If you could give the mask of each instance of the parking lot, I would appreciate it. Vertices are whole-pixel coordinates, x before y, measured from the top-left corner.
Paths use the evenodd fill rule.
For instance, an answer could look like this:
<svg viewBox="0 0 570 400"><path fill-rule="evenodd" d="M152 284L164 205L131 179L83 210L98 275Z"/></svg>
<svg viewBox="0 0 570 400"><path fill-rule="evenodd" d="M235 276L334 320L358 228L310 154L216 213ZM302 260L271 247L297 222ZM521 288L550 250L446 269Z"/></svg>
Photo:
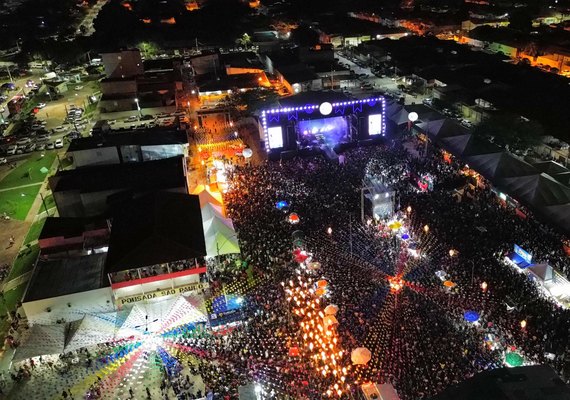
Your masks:
<svg viewBox="0 0 570 400"><path fill-rule="evenodd" d="M340 63L345 65L353 71L358 76L362 76L357 80L361 83L355 87L351 87L347 88L357 97L364 97L365 95L374 91L382 91L396 98L405 97L405 104L415 104L422 103L423 100L429 97L428 95L412 95L401 92L398 88L398 82L394 77L390 76L379 77L374 75L370 68L366 67L362 67L358 65L353 61L337 52L334 57L338 59Z"/></svg>

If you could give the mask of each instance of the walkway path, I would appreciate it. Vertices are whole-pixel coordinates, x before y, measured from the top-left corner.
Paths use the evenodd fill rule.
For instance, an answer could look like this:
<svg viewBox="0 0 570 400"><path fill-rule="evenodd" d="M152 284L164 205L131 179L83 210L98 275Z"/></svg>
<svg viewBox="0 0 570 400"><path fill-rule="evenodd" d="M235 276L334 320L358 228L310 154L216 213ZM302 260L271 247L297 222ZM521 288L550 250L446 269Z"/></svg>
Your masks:
<svg viewBox="0 0 570 400"><path fill-rule="evenodd" d="M31 277L33 271L29 271L5 283L2 288L2 291L8 291L13 289L28 281Z"/></svg>
<svg viewBox="0 0 570 400"><path fill-rule="evenodd" d="M0 192L8 191L12 190L16 190L17 189L29 187L41 185L42 184L40 181L39 183L35 183L18 186L7 188L0 189Z"/></svg>

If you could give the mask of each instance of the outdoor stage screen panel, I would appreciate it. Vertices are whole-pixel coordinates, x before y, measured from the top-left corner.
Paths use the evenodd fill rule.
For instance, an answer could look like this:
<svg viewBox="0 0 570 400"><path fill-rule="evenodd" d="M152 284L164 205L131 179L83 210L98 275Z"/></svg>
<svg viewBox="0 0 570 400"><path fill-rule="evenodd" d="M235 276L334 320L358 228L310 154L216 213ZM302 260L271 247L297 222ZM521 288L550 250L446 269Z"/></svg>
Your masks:
<svg viewBox="0 0 570 400"><path fill-rule="evenodd" d="M272 149L282 148L283 146L283 130L281 126L276 126L274 127L269 127L267 130L268 137L269 143L269 148Z"/></svg>
<svg viewBox="0 0 570 400"><path fill-rule="evenodd" d="M373 136L382 134L383 133L382 114L370 114L368 117L368 132L369 136Z"/></svg>
<svg viewBox="0 0 570 400"><path fill-rule="evenodd" d="M344 116L317 119L299 121L298 126L298 138L301 148L325 145L332 147L340 143L346 143L350 142L350 136L347 122Z"/></svg>

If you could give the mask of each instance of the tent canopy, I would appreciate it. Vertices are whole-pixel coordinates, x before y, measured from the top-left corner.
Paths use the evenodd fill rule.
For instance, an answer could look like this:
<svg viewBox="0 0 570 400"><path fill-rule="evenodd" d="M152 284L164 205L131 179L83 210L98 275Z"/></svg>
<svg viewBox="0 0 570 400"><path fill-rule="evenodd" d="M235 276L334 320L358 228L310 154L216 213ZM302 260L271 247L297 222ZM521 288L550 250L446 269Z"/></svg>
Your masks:
<svg viewBox="0 0 570 400"><path fill-rule="evenodd" d="M240 253L239 245L236 237L231 235L227 235L221 232L217 232L214 237L208 238L206 246L207 250L207 255L212 256L228 254L235 254Z"/></svg>
<svg viewBox="0 0 570 400"><path fill-rule="evenodd" d="M223 211L221 206L210 203L209 203L202 207L201 209L202 219L203 221L207 221L214 217L224 218L224 216Z"/></svg>
<svg viewBox="0 0 570 400"><path fill-rule="evenodd" d="M529 164L506 152L501 153L495 153L475 155L467 157L469 164L485 177L496 182L497 184L497 179L530 175L537 175L538 171Z"/></svg>
<svg viewBox="0 0 570 400"><path fill-rule="evenodd" d="M215 205L222 206L223 204L223 200L221 194L212 192L203 185L199 185L193 190L192 194L198 195L200 200L200 207L204 207L206 204L210 203Z"/></svg>
<svg viewBox="0 0 570 400"><path fill-rule="evenodd" d="M218 233L222 233L226 236L230 237L231 236L236 236L236 233L233 227L231 220L214 217L214 218L204 222L204 232L206 241Z"/></svg>
<svg viewBox="0 0 570 400"><path fill-rule="evenodd" d="M63 353L64 349L66 324L44 325L36 324L26 331L26 335L22 341L22 345L17 350L12 361L17 362L25 360L34 357L45 355L58 354Z"/></svg>
<svg viewBox="0 0 570 400"><path fill-rule="evenodd" d="M546 174L542 174L517 177L504 179L504 185L512 196L524 202L529 205L537 207L563 205L570 202L570 188L564 186Z"/></svg>

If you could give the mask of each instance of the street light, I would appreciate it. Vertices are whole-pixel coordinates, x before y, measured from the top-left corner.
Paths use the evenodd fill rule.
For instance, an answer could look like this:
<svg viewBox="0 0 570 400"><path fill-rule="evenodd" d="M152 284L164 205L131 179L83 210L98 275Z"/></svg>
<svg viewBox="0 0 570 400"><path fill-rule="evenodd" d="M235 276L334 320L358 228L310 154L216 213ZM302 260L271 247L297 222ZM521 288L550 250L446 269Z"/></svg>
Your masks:
<svg viewBox="0 0 570 400"><path fill-rule="evenodd" d="M140 99L136 98L134 100L136 104L137 109L139 113L139 118L142 118L142 114L139 102L139 100Z"/></svg>

